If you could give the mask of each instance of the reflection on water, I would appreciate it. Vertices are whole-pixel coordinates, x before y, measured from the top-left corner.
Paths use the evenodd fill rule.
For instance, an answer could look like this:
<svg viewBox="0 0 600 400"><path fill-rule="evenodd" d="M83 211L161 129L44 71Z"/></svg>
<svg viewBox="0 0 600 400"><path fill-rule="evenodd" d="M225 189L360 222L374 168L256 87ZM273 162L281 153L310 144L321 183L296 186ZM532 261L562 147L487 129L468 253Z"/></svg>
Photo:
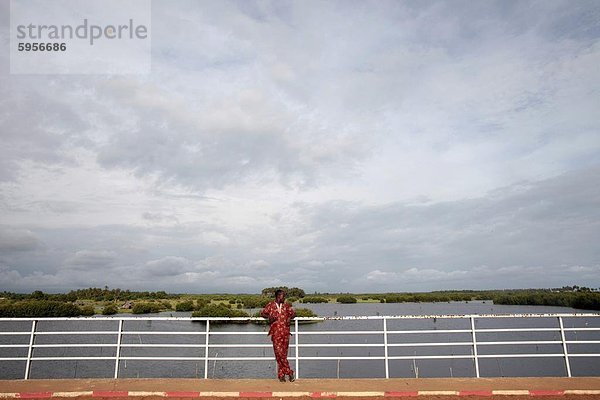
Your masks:
<svg viewBox="0 0 600 400"><path fill-rule="evenodd" d="M266 326L247 324L226 325L211 324L209 357L217 359L205 362L205 323L185 321L133 321L124 322L118 377L170 377L203 378L206 365L208 378L258 378L275 377L275 360L229 361L228 357L273 357ZM469 319L431 319L387 320L388 356L408 358L389 361L389 377L475 377L474 361L470 358L442 359L421 359L417 357L449 355L470 357L473 350ZM300 360L299 373L302 378L385 378L383 334L368 331L383 331L383 320L330 320L314 324L300 325L300 357L333 357L329 360ZM35 348L33 357L97 357L97 360L37 360L31 363L30 378L59 378L112 377L115 369L115 359L101 359L115 357L116 351L118 321L39 321L34 344L50 346ZM476 318L476 329L508 329L503 332L481 332L477 334L480 375L484 377L501 376L566 376L564 357L520 358L485 358L495 354L562 354L561 343L510 345L500 343L486 346L485 342L534 341L561 341L557 318L506 319ZM384 304L378 303L302 305L322 316L492 314L527 313L580 313L585 311L558 307L518 306L495 305L488 302L455 302L451 303L416 303ZM596 357L570 357L572 376L600 376L600 364ZM23 379L25 367L25 361L0 361L0 379ZM563 318L565 328L600 327L600 318ZM31 321L0 322L0 332L30 332ZM566 340L598 340L600 331L566 331ZM600 353L600 344L569 344L569 353ZM0 335L0 344L29 344L29 335ZM0 357L27 357L27 349L0 346ZM45 331L75 331L95 332L89 335L43 335ZM132 360L128 357L187 357L186 361L162 360ZM290 340L290 364L295 367L296 334ZM105 347L61 347L60 343L105 344ZM351 331L365 331L365 334L309 334L318 331ZM220 346L230 344L260 344L262 347L230 348ZM518 329L532 327L554 329L540 332L525 332ZM321 346L324 344L361 344L365 347ZM191 313L161 313L159 316L187 316ZM343 357L376 357L369 360L347 360ZM422 343L450 343L444 346L422 346ZM236 336L223 334L227 332L244 332L249 334ZM184 335L161 334L159 332L184 332ZM410 333L411 330L426 330L432 333ZM447 330L464 330L468 332L443 332ZM142 348L139 344L156 346ZM159 347L169 343L171 347Z"/></svg>

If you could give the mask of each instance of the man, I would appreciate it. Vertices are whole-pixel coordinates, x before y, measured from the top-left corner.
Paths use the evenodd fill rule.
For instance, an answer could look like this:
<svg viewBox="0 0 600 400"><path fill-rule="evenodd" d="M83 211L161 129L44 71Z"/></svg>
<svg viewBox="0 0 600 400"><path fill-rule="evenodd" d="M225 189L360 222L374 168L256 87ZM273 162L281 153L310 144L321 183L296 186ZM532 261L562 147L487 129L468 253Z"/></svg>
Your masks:
<svg viewBox="0 0 600 400"><path fill-rule="evenodd" d="M288 349L289 345L290 329L289 325L291 320L295 318L296 314L290 303L285 302L286 292L279 288L275 293L275 300L267 304L261 313L261 316L268 319L270 324L269 334L273 343L273 347L278 367L278 377L280 382L285 382L285 376L288 375L290 383L295 381L294 372L290 367L287 358Z"/></svg>

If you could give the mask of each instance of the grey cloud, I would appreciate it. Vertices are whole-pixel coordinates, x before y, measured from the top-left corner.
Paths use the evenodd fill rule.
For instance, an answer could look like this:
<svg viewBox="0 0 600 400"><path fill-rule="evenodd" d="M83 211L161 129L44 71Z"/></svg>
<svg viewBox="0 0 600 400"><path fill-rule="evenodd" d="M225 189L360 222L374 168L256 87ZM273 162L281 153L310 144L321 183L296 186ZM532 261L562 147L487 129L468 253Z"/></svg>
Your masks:
<svg viewBox="0 0 600 400"><path fill-rule="evenodd" d="M0 227L0 252L5 253L30 251L38 249L42 243L38 237L31 231L27 229L23 229L8 227Z"/></svg>
<svg viewBox="0 0 600 400"><path fill-rule="evenodd" d="M96 268L102 268L110 265L116 260L116 254L114 251L106 250L80 250L65 260L66 265L81 267L85 268L89 267Z"/></svg>
<svg viewBox="0 0 600 400"><path fill-rule="evenodd" d="M50 165L59 165L65 163L74 163L73 159L64 151L76 137L80 136L89 126L84 120L63 97L64 93L56 86L39 77L24 77L9 75L0 76L0 109L5 110L0 115L0 131L2 135L3 145L0 152L0 180L14 180L18 175L20 163L30 160ZM64 82L60 86L71 86Z"/></svg>
<svg viewBox="0 0 600 400"><path fill-rule="evenodd" d="M336 202L314 208L312 227L318 232L312 254L342 258L347 264L326 275L332 285L335 281L334 274L341 273L351 275L366 269L372 271L371 280L375 278L418 276L437 271L440 285L448 283L444 278L460 279L454 285L503 285L494 274L471 274L473 268L485 267L487 272L517 266L524 272L519 281L513 283L522 286L541 286L562 279L583 280L583 274L562 274L561 270L580 266L596 270L600 260L600 253L594 244L600 240L600 231L597 223L600 219L600 170L596 167L540 182L516 185L495 191L482 198L415 206L399 203L382 206L365 207L358 204ZM536 267L539 272L527 274L527 269ZM430 281L424 278L421 283Z"/></svg>
<svg viewBox="0 0 600 400"><path fill-rule="evenodd" d="M169 99L170 94L155 88L151 90L128 82L114 81L101 89L108 101L119 101L126 104L138 121L132 131L115 133L98 151L98 162L105 167L131 168L140 176L156 173L168 181L173 180L196 189L219 188L248 179L259 179L273 175L274 179L293 186L313 185L324 169L339 162L348 163L365 155L354 139L345 139L331 129L321 132L322 127L315 127L315 122L296 118L287 105L274 99L267 90L260 87L240 87L235 95L223 97L192 108L185 104L178 104L176 99ZM125 96L121 92L124 87L134 94ZM324 142L318 145L311 144L315 137Z"/></svg>
<svg viewBox="0 0 600 400"><path fill-rule="evenodd" d="M0 75L0 219L10 219L9 234L0 233L2 287L32 289L41 285L54 290L103 285L188 291L225 290L256 291L267 285L286 284L313 290L358 290L401 289L405 282L414 290L448 286L489 287L508 275L516 287L588 282L596 286L600 256L593 244L599 242L598 97L598 2L578 1L407 2L385 1L370 3L322 2L153 2L153 49L153 73L148 77ZM88 176L110 176L110 188L124 196L96 195L77 186L83 171L95 171ZM57 188L42 179L58 174L66 179L64 196L55 199ZM1 13L2 35L8 30L8 13ZM0 52L0 65L8 65L7 52ZM112 224L121 214L135 217ZM229 218L229 213L246 213L242 218Z"/></svg>
<svg viewBox="0 0 600 400"><path fill-rule="evenodd" d="M146 262L144 269L140 272L143 274L149 274L153 276L172 276L181 274L188 271L191 263L186 258L174 256L167 256L159 259Z"/></svg>

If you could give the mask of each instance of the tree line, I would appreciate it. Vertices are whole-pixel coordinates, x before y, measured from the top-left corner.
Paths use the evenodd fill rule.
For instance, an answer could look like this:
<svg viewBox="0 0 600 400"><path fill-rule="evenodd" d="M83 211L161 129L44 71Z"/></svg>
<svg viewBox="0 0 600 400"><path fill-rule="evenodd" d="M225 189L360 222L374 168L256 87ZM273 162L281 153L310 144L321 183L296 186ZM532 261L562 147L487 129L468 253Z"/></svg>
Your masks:
<svg viewBox="0 0 600 400"><path fill-rule="evenodd" d="M259 294L243 294L197 295L195 300L187 298L181 299L182 295L165 293L165 291L149 292L138 292L105 287L74 290L64 294L49 294L38 290L28 294L21 294L6 292L0 292L0 317L68 317L94 315L97 311L94 306L80 301L87 300L103 302L102 314L111 315L126 311L121 308L123 301L133 302L131 313L136 314L153 313L170 310L194 312L196 316L246 316L250 315L242 309L252 309L263 308L272 298L276 288L266 288ZM577 309L600 310L600 292L589 288L574 285L555 289L529 289L476 291L472 290L456 291L442 291L423 293L335 294L324 293L307 296L303 289L283 287L290 296L287 301L305 303L323 303L334 302L344 304L352 304L358 302L400 303L407 302L444 302L482 300L491 301L495 304L514 305L536 305L569 307Z"/></svg>

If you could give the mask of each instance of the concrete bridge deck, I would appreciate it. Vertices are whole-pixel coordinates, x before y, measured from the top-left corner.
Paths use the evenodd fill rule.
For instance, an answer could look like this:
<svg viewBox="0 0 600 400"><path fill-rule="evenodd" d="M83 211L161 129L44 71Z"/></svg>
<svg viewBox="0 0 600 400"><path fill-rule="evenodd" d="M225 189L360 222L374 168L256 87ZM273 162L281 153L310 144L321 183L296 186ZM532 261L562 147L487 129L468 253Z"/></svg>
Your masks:
<svg viewBox="0 0 600 400"><path fill-rule="evenodd" d="M242 398L281 398L308 399L319 398L386 399L398 397L416 397L428 399L454 398L458 396L469 396L469 399L498 398L514 400L527 399L533 396L543 396L547 399L552 398L573 398L579 400L600 399L600 377L584 377L582 378L447 378L393 379L301 379L294 382L282 383L275 379L102 379L44 380L0 380L0 398L57 398L104 399L119 400L123 398L154 399L163 399L167 397L175 399L187 399L201 397L205 399Z"/></svg>

